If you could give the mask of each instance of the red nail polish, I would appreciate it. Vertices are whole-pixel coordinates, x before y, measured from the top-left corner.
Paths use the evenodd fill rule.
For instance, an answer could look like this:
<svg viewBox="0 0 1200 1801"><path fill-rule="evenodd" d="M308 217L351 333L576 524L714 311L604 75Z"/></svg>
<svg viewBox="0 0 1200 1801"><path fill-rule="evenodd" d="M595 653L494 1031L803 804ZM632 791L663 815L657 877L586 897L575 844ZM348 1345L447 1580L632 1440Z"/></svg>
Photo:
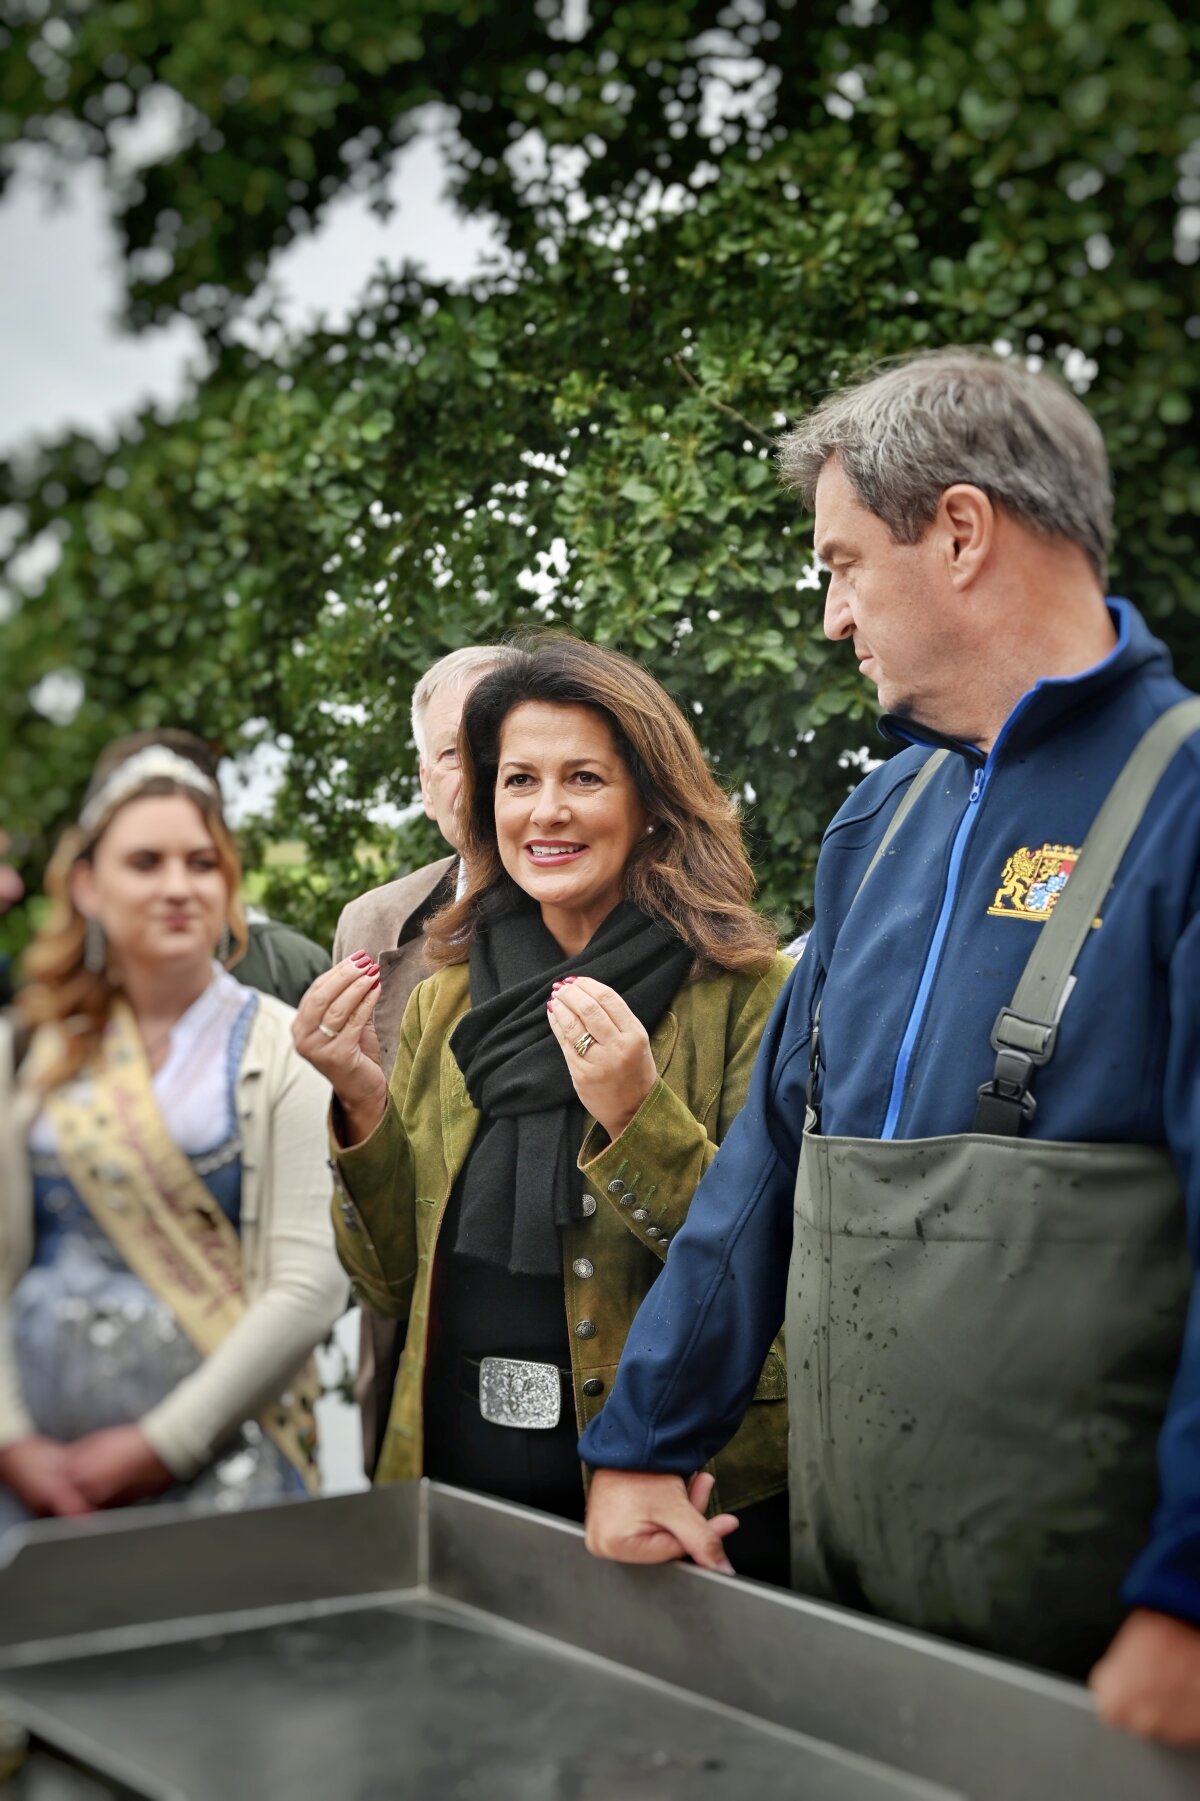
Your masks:
<svg viewBox="0 0 1200 1801"><path fill-rule="evenodd" d="M572 974L564 978L564 983L571 983L577 981L577 975Z"/></svg>
<svg viewBox="0 0 1200 1801"><path fill-rule="evenodd" d="M371 982L369 992L380 987L381 983L379 978L377 976L376 979Z"/></svg>

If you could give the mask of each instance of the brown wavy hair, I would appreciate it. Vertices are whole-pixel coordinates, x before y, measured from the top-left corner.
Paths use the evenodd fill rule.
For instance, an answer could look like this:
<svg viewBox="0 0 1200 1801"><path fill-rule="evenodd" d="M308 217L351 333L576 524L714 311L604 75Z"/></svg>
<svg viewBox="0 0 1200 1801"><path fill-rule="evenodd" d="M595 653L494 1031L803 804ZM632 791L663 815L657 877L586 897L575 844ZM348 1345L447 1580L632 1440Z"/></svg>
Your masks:
<svg viewBox="0 0 1200 1801"><path fill-rule="evenodd" d="M71 898L71 872L78 863L91 860L112 819L130 802L150 796L179 794L195 804L210 833L229 894L227 922L232 948L224 960L229 967L248 949L248 930L240 897L241 861L218 800L164 776L153 776L124 798L88 832L77 824L64 831L47 866L44 888L52 908L27 950L23 966L26 982L16 999L20 1018L30 1029L45 1026L61 1028L61 1050L37 1071L37 1086L45 1093L74 1078L95 1054L119 987L108 970L90 971L84 961L86 922ZM136 734L111 743L98 758L84 798L85 807L126 759L151 746L165 747L192 762L216 782L216 759L202 740L185 731L163 730Z"/></svg>
<svg viewBox="0 0 1200 1801"><path fill-rule="evenodd" d="M431 959L441 965L464 962L488 899L514 885L500 861L495 824L494 803L502 725L511 711L527 702L586 707L605 721L656 831L638 840L625 867L624 897L673 930L695 953L694 975L766 967L778 947L777 933L750 905L756 883L743 845L736 807L711 774L689 720L660 684L636 663L619 652L556 632L519 642L516 657L480 679L466 700L458 740L462 780L460 803L466 885L463 895L428 921L425 934Z"/></svg>

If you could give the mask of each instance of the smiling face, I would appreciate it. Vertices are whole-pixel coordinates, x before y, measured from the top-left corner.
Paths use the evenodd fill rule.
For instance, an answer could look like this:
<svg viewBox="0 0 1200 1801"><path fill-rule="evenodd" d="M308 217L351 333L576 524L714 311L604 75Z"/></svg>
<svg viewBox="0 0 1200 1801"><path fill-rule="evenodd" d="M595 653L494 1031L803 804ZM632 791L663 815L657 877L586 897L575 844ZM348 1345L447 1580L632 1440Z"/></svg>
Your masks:
<svg viewBox="0 0 1200 1801"><path fill-rule="evenodd" d="M72 873L72 893L79 911L102 926L112 958L121 969L203 966L211 957L225 925L230 895L216 846L198 806L180 794L135 797L116 812L97 842L91 862L78 863Z"/></svg>
<svg viewBox="0 0 1200 1801"><path fill-rule="evenodd" d="M851 639L862 673L875 683L882 707L936 725L954 696L945 694L955 614L934 529L913 546L896 542L881 519L864 507L835 457L823 467L815 491L815 543L817 555L830 571L824 618L825 635L833 640Z"/></svg>
<svg viewBox="0 0 1200 1801"><path fill-rule="evenodd" d="M497 845L504 869L525 892L540 903L545 924L568 955L582 948L623 895L624 872L632 849L651 823L604 717L585 706L528 701L511 710L501 728L495 806Z"/></svg>

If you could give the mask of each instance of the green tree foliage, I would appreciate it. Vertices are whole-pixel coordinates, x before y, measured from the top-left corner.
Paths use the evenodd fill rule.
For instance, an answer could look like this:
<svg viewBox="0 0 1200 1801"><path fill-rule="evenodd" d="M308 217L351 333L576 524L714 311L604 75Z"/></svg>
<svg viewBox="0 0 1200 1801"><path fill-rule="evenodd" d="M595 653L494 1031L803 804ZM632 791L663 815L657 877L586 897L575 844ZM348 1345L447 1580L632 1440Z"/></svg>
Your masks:
<svg viewBox="0 0 1200 1801"><path fill-rule="evenodd" d="M111 453L75 436L7 475L21 520L8 570L13 607L0 632L11 719L0 731L5 810L36 863L100 744L116 731L168 720L202 729L237 751L259 734L288 746L287 780L268 829L311 845L311 890L280 882L269 903L319 936L363 878L356 852L420 857L430 846L419 832L399 849L369 810L413 792L406 700L418 672L444 649L546 621L622 646L646 662L690 711L721 775L743 799L766 904L790 922L807 902L820 830L849 786L874 710L844 653L823 643L808 524L775 482L769 444L787 420L872 359L945 342L997 342L1058 368L1086 397L1106 435L1119 479L1116 589L1134 595L1172 645L1184 677L1200 687L1200 604L1194 580L1200 476L1190 417L1197 364L1200 167L1199 26L1160 0L1015 0L925 5L642 2L574 8L347 4L122 3L51 16L32 0L0 0L12 37L0 82L0 142L46 141L110 159L135 321L187 310L210 333L212 370L175 417L137 419ZM232 325L275 249L349 183L370 185L429 98L455 108L458 202L502 221L506 254L465 291L452 293L405 268L375 283L346 327L248 350ZM134 182L121 168L119 124L148 87L166 83L187 103L188 142ZM37 683L66 667L83 683L84 701L68 731L36 710ZM21 573L50 533L58 566L32 585Z"/></svg>

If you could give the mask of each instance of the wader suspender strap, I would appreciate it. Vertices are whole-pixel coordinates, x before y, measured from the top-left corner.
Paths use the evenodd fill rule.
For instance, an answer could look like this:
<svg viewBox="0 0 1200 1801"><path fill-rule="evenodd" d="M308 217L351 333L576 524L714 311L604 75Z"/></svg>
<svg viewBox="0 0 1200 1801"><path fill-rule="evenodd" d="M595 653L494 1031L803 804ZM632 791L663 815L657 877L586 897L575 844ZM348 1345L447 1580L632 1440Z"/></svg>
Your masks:
<svg viewBox="0 0 1200 1801"><path fill-rule="evenodd" d="M892 817L870 861L854 897L857 901L879 862L887 852L897 831L923 791L951 753L941 749L927 759L918 771Z"/></svg>
<svg viewBox="0 0 1200 1801"><path fill-rule="evenodd" d="M1159 717L1135 747L1090 828L1076 864L1026 964L1010 1006L1000 1009L990 1039L998 1055L992 1079L979 1088L974 1133L1015 1136L1037 1109L1030 1089L1036 1069L1046 1064L1054 1053L1060 1018L1074 983L1073 967L1109 891L1122 858L1167 767L1187 738L1200 729L1200 696L1177 704Z"/></svg>
<svg viewBox="0 0 1200 1801"><path fill-rule="evenodd" d="M896 833L922 792L950 754L945 750L939 750L929 757L917 772L891 818L865 872L854 897L856 902L876 867L886 853ZM819 1059L819 1031L820 1003L818 999L813 1016L810 1035L809 1071L806 1087L806 1098L809 1109L815 1112L815 1093Z"/></svg>

